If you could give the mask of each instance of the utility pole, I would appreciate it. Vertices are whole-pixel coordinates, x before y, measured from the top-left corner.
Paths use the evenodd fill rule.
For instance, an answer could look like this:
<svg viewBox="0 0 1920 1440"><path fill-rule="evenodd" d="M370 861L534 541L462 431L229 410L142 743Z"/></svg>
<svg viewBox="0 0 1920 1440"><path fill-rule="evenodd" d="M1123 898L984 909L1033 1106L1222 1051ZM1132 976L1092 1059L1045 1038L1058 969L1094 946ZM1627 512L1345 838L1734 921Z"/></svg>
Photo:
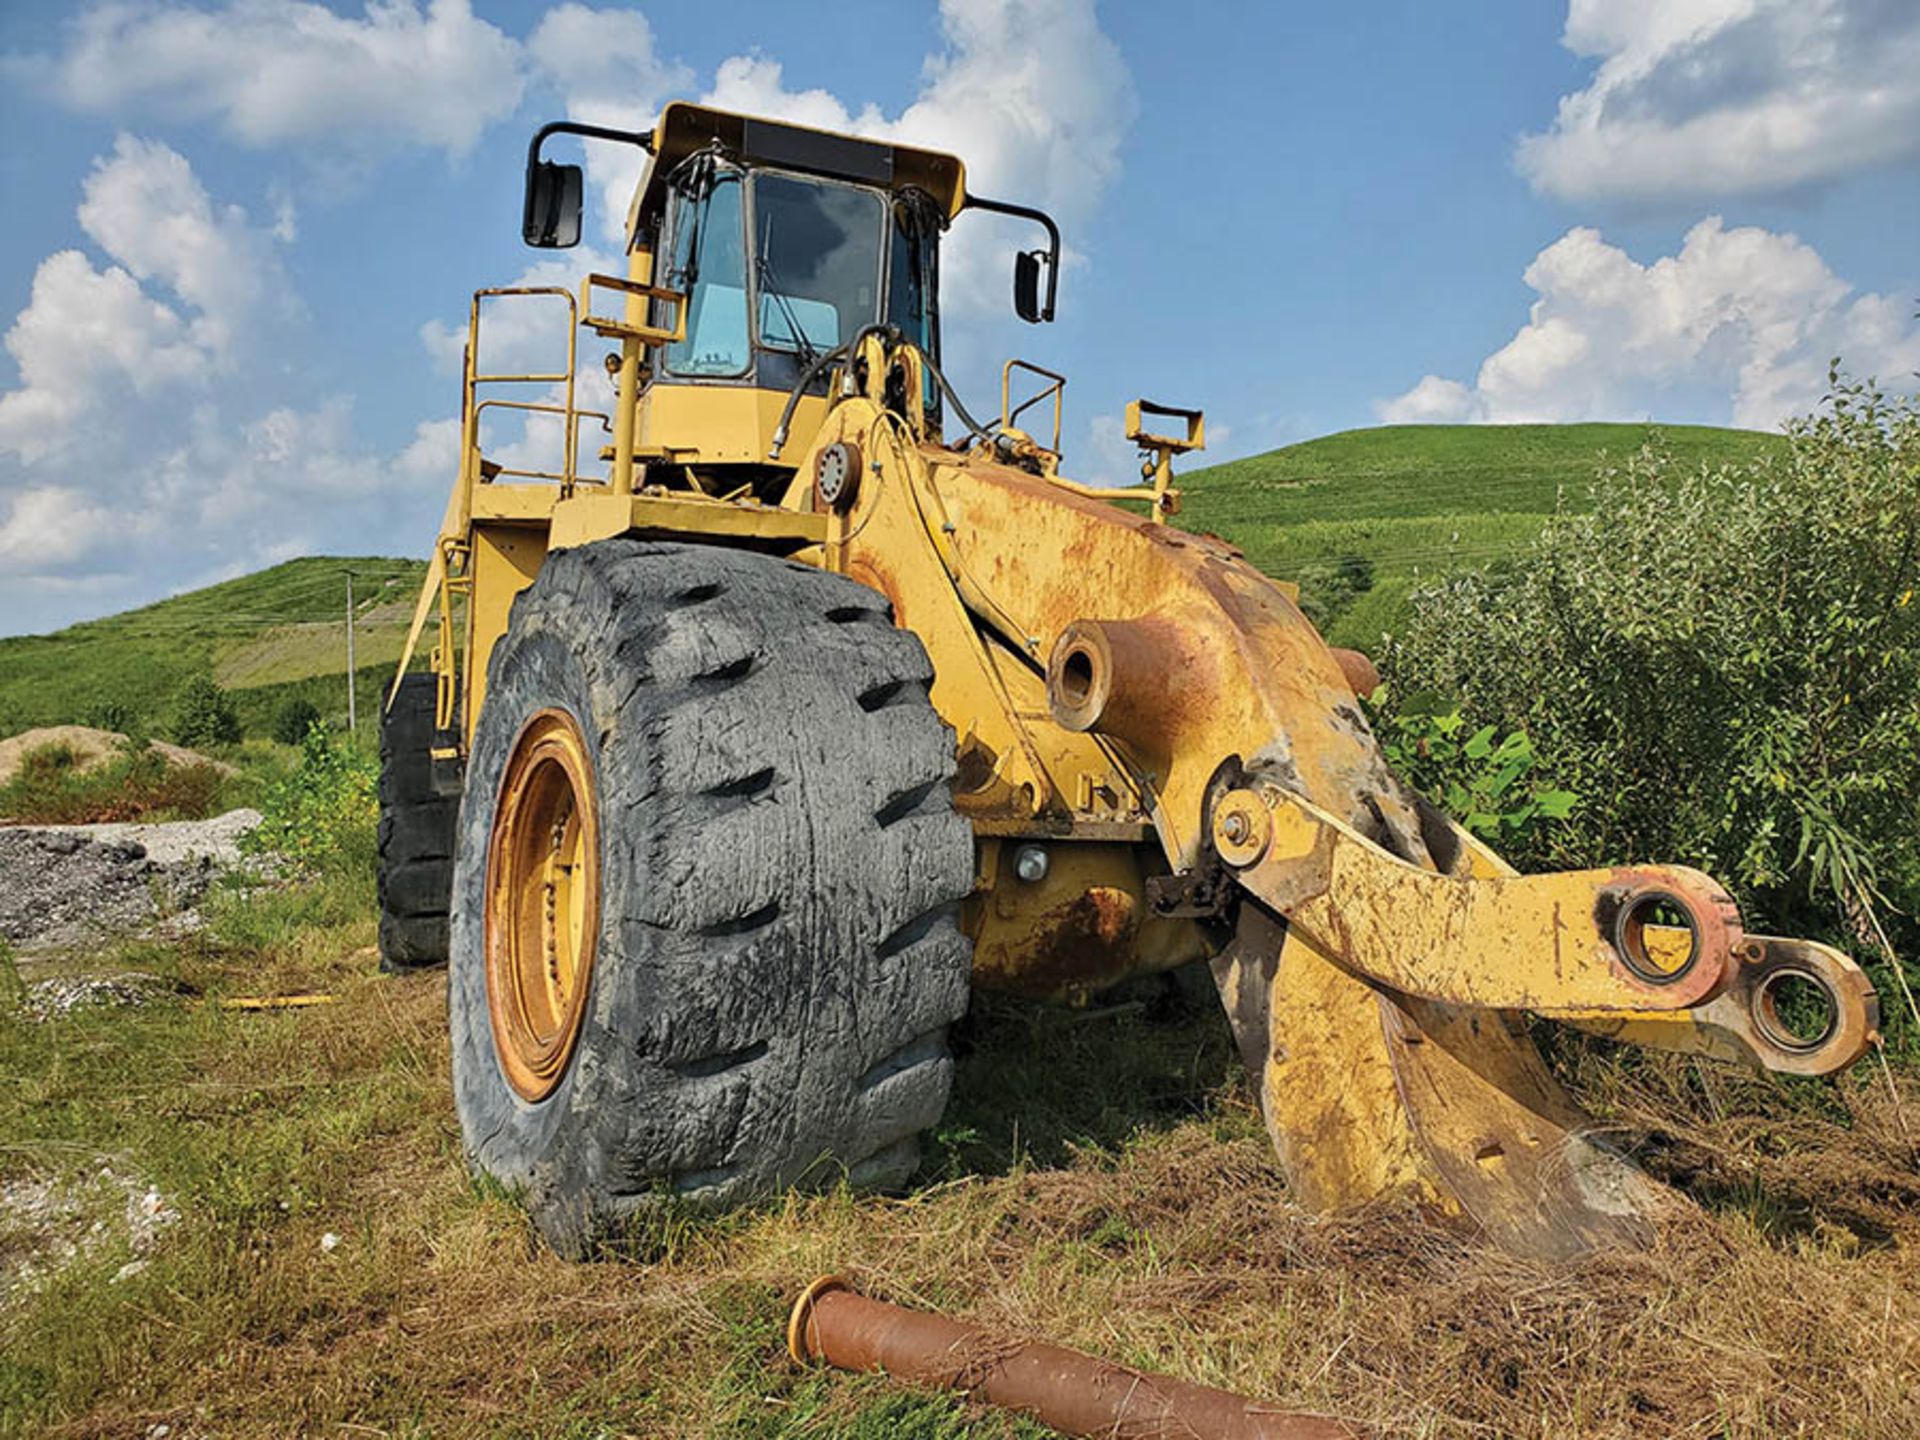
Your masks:
<svg viewBox="0 0 1920 1440"><path fill-rule="evenodd" d="M347 569L345 573L347 602L346 619L347 692L349 728L350 732L357 730L355 687L356 673L355 669L353 571Z"/></svg>

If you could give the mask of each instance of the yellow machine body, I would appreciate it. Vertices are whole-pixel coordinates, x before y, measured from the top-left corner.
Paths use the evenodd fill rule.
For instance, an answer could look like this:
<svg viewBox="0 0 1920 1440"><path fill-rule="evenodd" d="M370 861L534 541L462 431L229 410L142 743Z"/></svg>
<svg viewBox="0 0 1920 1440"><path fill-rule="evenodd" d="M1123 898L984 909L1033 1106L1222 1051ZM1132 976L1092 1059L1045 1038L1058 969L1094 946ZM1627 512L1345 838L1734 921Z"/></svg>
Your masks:
<svg viewBox="0 0 1920 1440"><path fill-rule="evenodd" d="M668 287L654 249L676 170L703 155L751 170L753 145L772 133L795 155L813 132L675 104L650 136L653 158L633 202L627 275L584 277L580 290L489 290L474 296L464 381L462 459L412 633L436 630L431 662L441 681L439 759L456 763L484 703L488 655L549 551L632 534L755 548L842 573L884 594L933 659L932 701L957 738L956 806L976 828L979 882L966 913L979 985L1076 1003L1130 976L1208 959L1285 1165L1303 1201L1330 1208L1401 1196L1473 1222L1515 1251L1554 1255L1632 1235L1663 1202L1659 1190L1604 1147L1535 1054L1524 1017L1541 1014L1639 1042L1813 1074L1853 1062L1874 1037L1873 994L1845 956L1811 943L1744 935L1733 902L1706 875L1672 866L1521 876L1400 784L1383 762L1354 688L1367 666L1330 649L1297 607L1295 587L1254 570L1231 545L1177 528L1171 457L1205 444L1200 413L1135 403L1127 432L1143 450L1143 484L1123 491L1084 486L1060 474L1061 376L1008 361L997 424L943 436L925 350L896 334L862 332L820 390L671 377L659 357L687 334L686 297ZM479 369L485 307L547 304L568 333L566 371L496 374ZM945 224L968 206L964 169L954 156L869 144L888 151L887 178L850 179L890 199L917 190ZM505 471L482 451L482 416L517 408L560 434L550 471ZM1774 976L1813 976L1833 1000L1834 1024L1813 1046L1768 1023ZM611 414L585 411L576 399L575 337L583 330L613 345ZM585 475L577 461L585 420L601 422L603 472ZM1050 437L1017 428L1021 412L1052 402ZM1040 388L1016 409L1017 383Z"/></svg>

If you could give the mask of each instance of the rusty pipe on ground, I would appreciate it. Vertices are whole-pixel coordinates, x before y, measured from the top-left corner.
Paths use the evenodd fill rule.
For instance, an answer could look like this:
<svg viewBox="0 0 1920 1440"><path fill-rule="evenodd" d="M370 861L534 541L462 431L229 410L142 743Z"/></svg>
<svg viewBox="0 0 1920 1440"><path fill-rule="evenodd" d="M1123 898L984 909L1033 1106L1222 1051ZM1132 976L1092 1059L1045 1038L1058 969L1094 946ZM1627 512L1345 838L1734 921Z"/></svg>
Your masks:
<svg viewBox="0 0 1920 1440"><path fill-rule="evenodd" d="M1354 1440L1361 1432L1331 1418L1280 1409L1222 1391L1132 1369L1044 1342L988 1332L944 1317L876 1301L858 1294L836 1276L815 1280L797 1300L788 1323L788 1347L801 1363L819 1360L843 1369L883 1372L910 1382L963 1392L971 1399L1019 1411L1065 1435L1120 1440Z"/></svg>

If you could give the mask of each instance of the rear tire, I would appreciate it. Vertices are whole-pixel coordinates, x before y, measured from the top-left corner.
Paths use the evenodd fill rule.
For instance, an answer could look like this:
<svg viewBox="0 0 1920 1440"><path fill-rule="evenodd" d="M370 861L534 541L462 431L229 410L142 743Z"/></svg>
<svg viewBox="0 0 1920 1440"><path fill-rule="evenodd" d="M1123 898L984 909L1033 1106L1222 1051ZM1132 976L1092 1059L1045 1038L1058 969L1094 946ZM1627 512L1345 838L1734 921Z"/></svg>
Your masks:
<svg viewBox="0 0 1920 1440"><path fill-rule="evenodd" d="M917 1134L939 1120L952 1082L946 1028L966 1011L971 955L957 912L973 881L972 827L951 808L954 738L928 701L931 666L917 637L893 627L884 598L857 583L795 562L708 546L616 539L555 553L520 598L489 665L487 697L474 735L454 869L449 990L456 1103L471 1165L519 1192L543 1235L561 1253L578 1255L668 1201L721 1209L798 1184L899 1184L917 1165ZM585 860L548 871L544 921L513 885L489 884L489 845L520 856L511 817L526 792L524 738L563 729L577 739L590 778L596 899L561 901L591 946L556 929L553 874L575 875ZM563 1005L534 1007L569 1053L530 1089L515 1022L496 1022L489 997L543 984L543 971L587 978ZM531 937L537 964L513 971L506 960L501 936ZM520 827L556 838L572 821Z"/></svg>
<svg viewBox="0 0 1920 1440"><path fill-rule="evenodd" d="M379 907L379 951L383 970L398 972L443 965L447 962L452 866L459 798L440 794L434 785L430 752L434 729L437 680L432 674L403 675L397 695L382 717L377 879Z"/></svg>

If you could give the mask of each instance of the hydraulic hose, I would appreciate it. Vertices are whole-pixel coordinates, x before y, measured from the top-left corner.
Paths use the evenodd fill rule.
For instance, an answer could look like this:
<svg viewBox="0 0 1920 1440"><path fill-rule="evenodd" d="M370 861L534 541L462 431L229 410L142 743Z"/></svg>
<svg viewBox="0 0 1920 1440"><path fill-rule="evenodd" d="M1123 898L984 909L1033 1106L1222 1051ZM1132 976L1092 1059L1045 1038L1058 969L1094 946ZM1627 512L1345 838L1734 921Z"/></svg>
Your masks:
<svg viewBox="0 0 1920 1440"><path fill-rule="evenodd" d="M806 390L830 364L839 359L850 359L869 335L876 333L886 334L894 329L889 325L875 323L863 327L848 341L816 357L805 369L790 391L771 441L769 458L777 461L788 437L792 416Z"/></svg>
<svg viewBox="0 0 1920 1440"><path fill-rule="evenodd" d="M789 436L791 419L802 396L823 371L837 360L851 359L869 335L880 334L897 344L901 338L897 328L887 324L876 323L865 326L848 341L818 356L806 368L790 391L771 441L769 459L778 459ZM984 442L991 442L992 432L978 423L968 411L953 386L933 360L922 352L922 363L952 408L953 412L970 434Z"/></svg>

